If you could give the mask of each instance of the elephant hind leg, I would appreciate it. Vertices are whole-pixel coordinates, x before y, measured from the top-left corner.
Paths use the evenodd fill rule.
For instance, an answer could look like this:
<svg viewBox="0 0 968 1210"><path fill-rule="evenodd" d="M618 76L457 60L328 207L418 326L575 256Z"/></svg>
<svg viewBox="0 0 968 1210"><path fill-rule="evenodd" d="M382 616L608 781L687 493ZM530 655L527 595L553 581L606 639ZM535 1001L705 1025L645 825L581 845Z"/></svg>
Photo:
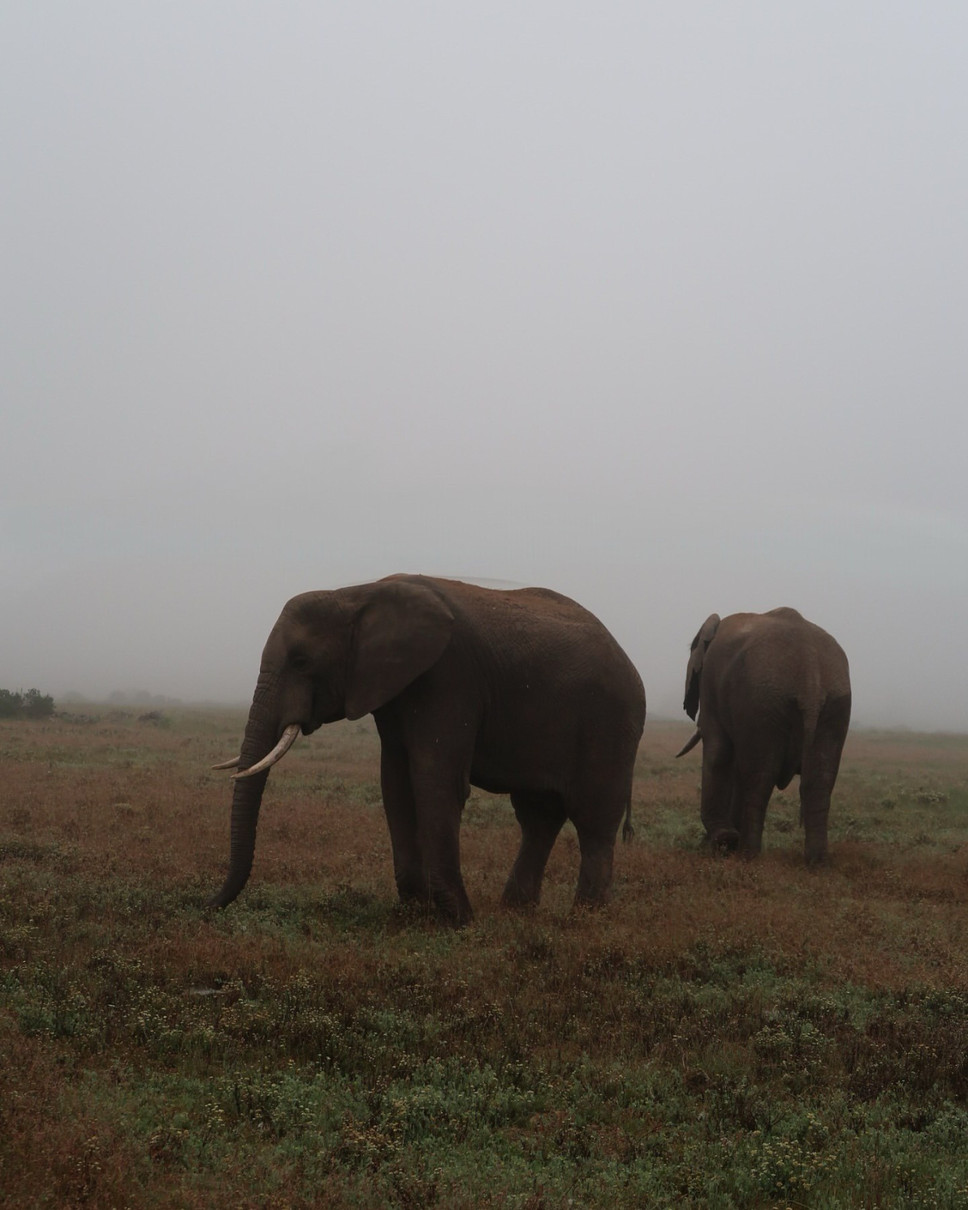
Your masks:
<svg viewBox="0 0 968 1210"><path fill-rule="evenodd" d="M605 832L599 827L592 827L576 822L581 856L579 875L574 906L597 906L606 902L611 884L614 854L615 830Z"/></svg>
<svg viewBox="0 0 968 1210"><path fill-rule="evenodd" d="M830 791L823 792L812 787L801 778L800 792L801 804L800 810L801 820L804 826L804 850L806 863L811 866L824 864L828 856L828 822L830 802Z"/></svg>
<svg viewBox="0 0 968 1210"><path fill-rule="evenodd" d="M739 836L738 850L741 855L749 857L758 855L762 848L762 836L767 809L774 785L774 778L771 772L756 771L756 773L738 780L735 790Z"/></svg>
<svg viewBox="0 0 968 1210"><path fill-rule="evenodd" d="M826 861L828 853L828 820L831 797L838 773L849 720L850 698L829 702L821 715L812 745L804 754L800 782L800 815L805 831L805 859L810 866Z"/></svg>
<svg viewBox="0 0 968 1210"><path fill-rule="evenodd" d="M550 852L566 818L564 806L558 794L532 791L515 791L510 796L521 830L521 844L501 899L505 906L514 908L533 907L539 903L544 872Z"/></svg>

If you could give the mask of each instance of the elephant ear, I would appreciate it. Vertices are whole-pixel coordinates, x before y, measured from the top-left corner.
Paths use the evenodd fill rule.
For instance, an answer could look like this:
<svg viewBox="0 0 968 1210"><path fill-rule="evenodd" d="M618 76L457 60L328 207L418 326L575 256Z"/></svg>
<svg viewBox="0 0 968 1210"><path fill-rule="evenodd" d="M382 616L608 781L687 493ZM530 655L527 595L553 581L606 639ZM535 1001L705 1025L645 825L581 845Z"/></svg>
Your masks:
<svg viewBox="0 0 968 1210"><path fill-rule="evenodd" d="M358 719L387 703L436 662L450 641L455 618L446 604L426 586L404 581L378 583L358 615L355 639L348 673L345 708L347 719Z"/></svg>
<svg viewBox="0 0 968 1210"><path fill-rule="evenodd" d="M721 621L720 616L714 613L707 618L692 642L690 658L687 667L685 694L683 706L686 713L694 722L699 708L701 672L706 651L714 638Z"/></svg>

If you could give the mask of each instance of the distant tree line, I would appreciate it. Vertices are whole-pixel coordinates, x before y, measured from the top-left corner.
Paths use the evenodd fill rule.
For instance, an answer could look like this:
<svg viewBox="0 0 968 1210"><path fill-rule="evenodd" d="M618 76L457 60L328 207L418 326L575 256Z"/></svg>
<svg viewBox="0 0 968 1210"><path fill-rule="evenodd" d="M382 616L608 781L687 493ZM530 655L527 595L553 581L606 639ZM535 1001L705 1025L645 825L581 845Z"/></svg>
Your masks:
<svg viewBox="0 0 968 1210"><path fill-rule="evenodd" d="M36 719L47 718L54 714L55 706L54 699L49 695L45 695L35 688L25 691L15 692L0 688L0 718L21 718Z"/></svg>

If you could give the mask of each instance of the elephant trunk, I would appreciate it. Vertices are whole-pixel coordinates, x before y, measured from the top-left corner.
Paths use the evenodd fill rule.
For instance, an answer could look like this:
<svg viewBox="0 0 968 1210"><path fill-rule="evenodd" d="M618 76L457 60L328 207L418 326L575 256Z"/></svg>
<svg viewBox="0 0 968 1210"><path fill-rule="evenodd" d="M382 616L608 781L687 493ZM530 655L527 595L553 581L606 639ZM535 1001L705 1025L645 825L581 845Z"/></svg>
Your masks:
<svg viewBox="0 0 968 1210"><path fill-rule="evenodd" d="M231 823L231 840L229 870L220 891L209 901L209 907L224 908L236 898L247 882L253 862L256 830L263 791L268 778L268 770L236 784L233 796Z"/></svg>
<svg viewBox="0 0 968 1210"><path fill-rule="evenodd" d="M231 837L229 869L222 887L209 902L209 907L224 908L236 898L247 882L253 862L256 831L263 792L268 778L268 768L247 778L235 781L231 817ZM276 745L278 728L274 679L264 673L260 678L251 706L239 762L239 771L244 771L261 760Z"/></svg>

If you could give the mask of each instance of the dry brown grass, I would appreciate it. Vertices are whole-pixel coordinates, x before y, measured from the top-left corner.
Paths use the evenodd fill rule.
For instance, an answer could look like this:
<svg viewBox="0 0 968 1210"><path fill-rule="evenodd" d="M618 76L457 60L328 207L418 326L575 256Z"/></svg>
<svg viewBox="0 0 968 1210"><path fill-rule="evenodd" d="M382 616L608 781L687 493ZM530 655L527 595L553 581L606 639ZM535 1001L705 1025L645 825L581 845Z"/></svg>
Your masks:
<svg viewBox="0 0 968 1210"><path fill-rule="evenodd" d="M893 988L915 980L930 985L965 987L965 905L968 898L968 839L954 851L835 839L831 867L809 872L800 859L801 834L797 828L770 836L764 857L754 862L710 858L698 852L699 760L672 758L689 727L650 723L641 748L633 804L636 839L618 847L613 902L607 913L581 920L591 945L620 944L654 954L679 952L703 938L728 936L740 944L759 943L790 957L811 957L832 976ZM208 770L230 747L239 715L181 714L176 727L151 726L107 712L101 722L84 726L57 723L0 725L0 751L6 749L0 830L9 845L52 849L65 869L171 886L198 885L201 894L217 885L227 856L228 777ZM249 888L318 888L321 894L343 887L390 902L393 897L392 865L379 796L379 747L374 728L367 722L332 726L296 748L269 783L259 829L255 870ZM846 777L907 778L912 788L939 776L954 786L968 786L968 741L935 737L863 735L852 736L844 761ZM462 860L468 891L480 922L500 914L500 894L517 848L517 828L507 801L474 790L462 836ZM569 912L578 865L577 837L566 827L551 856L539 920L560 922ZM650 818L658 808L681 823L680 843L663 845ZM849 799L836 797L831 821L872 804Z"/></svg>
<svg viewBox="0 0 968 1210"><path fill-rule="evenodd" d="M551 854L542 906L530 916L507 915L498 902L518 842L507 802L475 791L466 809L461 860L477 923L459 935L395 906L388 837L378 796L378 741L369 723L338 724L299 744L270 780L260 824L254 875L239 901L217 916L200 906L220 882L227 857L230 783L208 765L231 754L244 721L238 712L178 712L161 724L102 710L92 722L0 723L0 974L6 979L0 1011L0 1179L9 1206L432 1205L636 1205L648 1188L657 1205L913 1205L961 1205L947 1144L924 1139L966 1108L968 1027L968 737L852 735L832 813L832 865L816 872L804 868L794 794L771 804L764 857L749 863L699 852L699 756L673 759L689 727L649 723L640 754L634 796L635 840L618 847L613 901L603 912L570 912L579 856L569 827ZM472 1105L468 1138L432 1125L439 1101Z"/></svg>

